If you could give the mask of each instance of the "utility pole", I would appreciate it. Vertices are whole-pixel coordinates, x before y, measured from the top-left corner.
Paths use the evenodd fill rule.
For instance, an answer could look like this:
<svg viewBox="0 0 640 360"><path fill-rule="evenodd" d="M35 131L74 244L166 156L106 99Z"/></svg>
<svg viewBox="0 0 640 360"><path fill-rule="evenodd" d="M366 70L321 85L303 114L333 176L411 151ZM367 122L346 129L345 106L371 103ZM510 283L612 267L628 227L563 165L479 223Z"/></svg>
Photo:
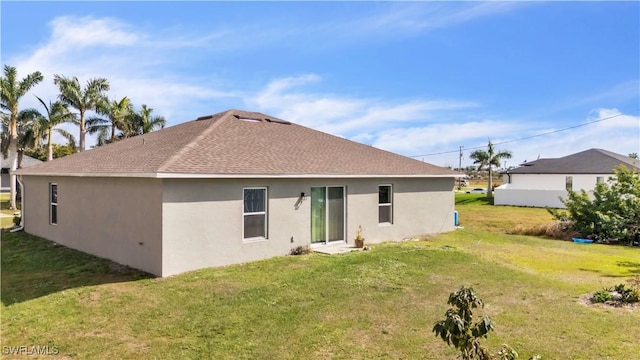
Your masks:
<svg viewBox="0 0 640 360"><path fill-rule="evenodd" d="M464 146L460 146L459 149L459 171L462 171L461 164L462 159L463 155L462 151L463 147ZM462 177L460 177L459 180L459 187L458 185L459 190L461 189L462 179Z"/></svg>

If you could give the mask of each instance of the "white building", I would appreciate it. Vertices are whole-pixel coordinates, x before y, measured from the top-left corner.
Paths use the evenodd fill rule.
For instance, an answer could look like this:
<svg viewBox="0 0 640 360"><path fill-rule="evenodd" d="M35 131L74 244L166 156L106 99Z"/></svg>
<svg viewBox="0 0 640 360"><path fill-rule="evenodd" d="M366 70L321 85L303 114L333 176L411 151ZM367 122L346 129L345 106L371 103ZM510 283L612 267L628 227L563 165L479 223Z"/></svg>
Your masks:
<svg viewBox="0 0 640 360"><path fill-rule="evenodd" d="M598 182L606 182L613 174L613 169L621 164L630 169L640 170L639 161L627 156L600 149L591 149L559 158L541 159L524 164L503 174L503 185L494 190L494 205L506 205L565 208L560 198L566 198L568 189L576 191L584 190L591 193Z"/></svg>

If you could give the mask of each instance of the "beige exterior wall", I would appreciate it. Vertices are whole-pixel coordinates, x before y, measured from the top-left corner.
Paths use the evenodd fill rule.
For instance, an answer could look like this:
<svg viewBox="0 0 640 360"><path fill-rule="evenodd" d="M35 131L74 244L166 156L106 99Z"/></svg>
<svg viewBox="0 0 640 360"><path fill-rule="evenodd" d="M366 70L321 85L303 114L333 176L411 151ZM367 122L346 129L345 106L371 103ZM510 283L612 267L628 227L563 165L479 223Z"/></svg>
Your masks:
<svg viewBox="0 0 640 360"><path fill-rule="evenodd" d="M310 194L311 186L345 186L347 196L346 203L346 241L352 244L359 224L363 227L365 239L369 243L398 240L415 235L443 232L453 230L454 194L452 190L454 186L454 178L432 179L211 179L165 179L163 183L163 277L195 269L239 263L288 254L293 247L310 244L311 225ZM268 187L268 239L257 241L242 241L243 191L244 187ZM382 184L391 184L393 188L394 223L390 225L378 223L378 187ZM307 193L307 199L296 207L301 192Z"/></svg>
<svg viewBox="0 0 640 360"><path fill-rule="evenodd" d="M400 240L410 236L443 232L453 230L454 194L454 178L410 179L165 179L60 177L24 176L25 192L24 205L25 231L75 249L106 258L161 276L168 276L196 269L240 263L288 254L293 247L309 245L311 236L311 186L344 186L346 197L346 241L352 245L358 226L362 225L367 243ZM243 191L244 187L268 187L268 240L244 241L242 237ZM393 186L393 224L378 224L378 185L389 184ZM58 225L49 225L49 185L53 182L58 184ZM298 204L301 191L308 197Z"/></svg>
<svg viewBox="0 0 640 360"><path fill-rule="evenodd" d="M155 179L121 178L95 178L22 176L25 187L24 206L24 219L25 231L75 249L105 258L158 275L162 274L161 262L162 246L162 193L162 181ZM49 183L58 183L58 224L52 226L49 222Z"/></svg>

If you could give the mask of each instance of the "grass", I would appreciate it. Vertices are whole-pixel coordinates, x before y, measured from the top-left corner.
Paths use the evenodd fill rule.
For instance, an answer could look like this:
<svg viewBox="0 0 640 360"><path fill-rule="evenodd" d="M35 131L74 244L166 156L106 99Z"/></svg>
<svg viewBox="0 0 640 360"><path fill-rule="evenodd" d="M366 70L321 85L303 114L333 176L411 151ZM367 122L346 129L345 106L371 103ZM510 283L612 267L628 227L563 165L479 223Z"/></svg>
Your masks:
<svg viewBox="0 0 640 360"><path fill-rule="evenodd" d="M576 301L581 294L619 283L640 271L640 250L622 246L588 245L505 234L511 227L524 223L543 223L551 220L545 210L509 207L491 207L480 194L459 194L457 207L464 229L419 241L373 245L372 251L329 256L317 254L284 257L221 268L200 270L160 280L22 233L2 233L1 346L56 346L66 358L109 358L164 359L182 358L251 359L255 358L304 359L456 359L456 353L431 333L432 324L445 316L447 295L462 285L473 286L486 305L485 312L493 318L497 331L488 338L488 346L496 350L504 342L516 348L524 359L538 353L545 359L634 359L640 351L637 335L640 311L583 306Z"/></svg>
<svg viewBox="0 0 640 360"><path fill-rule="evenodd" d="M8 217L0 217L0 228L3 229L13 227L13 215L17 210L11 210L10 205L9 198L10 194L6 193L0 193L0 214L9 215ZM19 201L17 204L18 208L20 206Z"/></svg>

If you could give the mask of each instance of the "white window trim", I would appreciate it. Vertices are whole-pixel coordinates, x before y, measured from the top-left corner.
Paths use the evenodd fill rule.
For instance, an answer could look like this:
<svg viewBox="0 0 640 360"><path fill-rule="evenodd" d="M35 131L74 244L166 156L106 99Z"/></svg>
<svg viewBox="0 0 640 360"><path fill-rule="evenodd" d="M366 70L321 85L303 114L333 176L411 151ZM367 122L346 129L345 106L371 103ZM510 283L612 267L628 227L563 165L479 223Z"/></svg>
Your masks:
<svg viewBox="0 0 640 360"><path fill-rule="evenodd" d="M573 191L573 176L565 176L565 190L568 191L570 190Z"/></svg>
<svg viewBox="0 0 640 360"><path fill-rule="evenodd" d="M269 231L268 222L268 205L269 201L268 194L268 187L243 187L242 192L242 238L243 242L248 242L263 241L268 239L268 229ZM244 202L245 201L244 194L245 190L250 190L252 189L261 189L265 190L265 202L264 211L258 212L252 212L244 213ZM265 226L264 230L265 236L261 236L248 238L245 238L244 230L245 228L245 217L248 215L265 215Z"/></svg>
<svg viewBox="0 0 640 360"><path fill-rule="evenodd" d="M380 187L387 186L390 188L390 202L388 203L380 203L379 196L378 199L378 209L381 207L390 207L390 222L380 222L380 217L378 220L378 224L384 226L392 225L394 222L394 205L393 207L394 200L394 196L393 185L391 184L379 184L378 187L378 197L380 192Z"/></svg>
<svg viewBox="0 0 640 360"><path fill-rule="evenodd" d="M49 194L48 192L49 198L49 224L52 225L57 225L58 223L58 197L57 199L58 193L58 184L56 183L49 183ZM57 187L56 188L56 202L53 202L52 199L53 190L53 186ZM54 205L56 208L56 221L54 224L53 219L53 210L52 212Z"/></svg>

